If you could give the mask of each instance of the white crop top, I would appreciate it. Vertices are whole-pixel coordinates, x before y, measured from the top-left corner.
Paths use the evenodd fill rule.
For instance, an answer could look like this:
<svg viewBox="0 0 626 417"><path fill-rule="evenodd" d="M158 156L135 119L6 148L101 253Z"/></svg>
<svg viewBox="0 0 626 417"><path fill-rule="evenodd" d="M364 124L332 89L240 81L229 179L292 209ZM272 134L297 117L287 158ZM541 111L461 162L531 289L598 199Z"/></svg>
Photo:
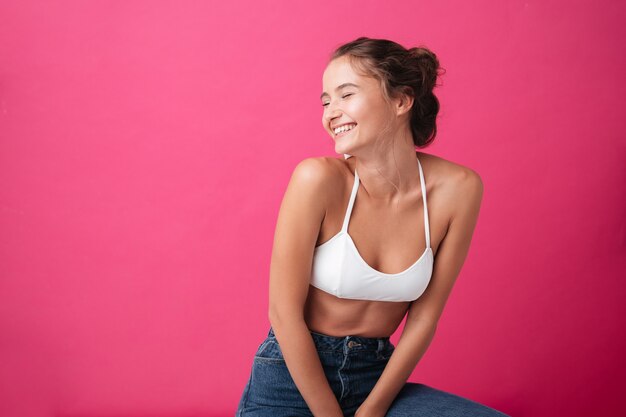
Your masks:
<svg viewBox="0 0 626 417"><path fill-rule="evenodd" d="M329 240L314 249L311 280L310 284L315 287L340 298L363 300L400 302L405 301L413 301L420 297L428 286L432 273L434 261L434 257L430 243L430 238L425 183L421 164L418 160L421 187L423 199L426 249L419 258L409 267L402 272L390 274L381 272L371 267L360 255L354 242L348 232L349 221L359 186L359 177L355 168L355 179L351 195L341 230ZM351 155L343 154L346 159Z"/></svg>

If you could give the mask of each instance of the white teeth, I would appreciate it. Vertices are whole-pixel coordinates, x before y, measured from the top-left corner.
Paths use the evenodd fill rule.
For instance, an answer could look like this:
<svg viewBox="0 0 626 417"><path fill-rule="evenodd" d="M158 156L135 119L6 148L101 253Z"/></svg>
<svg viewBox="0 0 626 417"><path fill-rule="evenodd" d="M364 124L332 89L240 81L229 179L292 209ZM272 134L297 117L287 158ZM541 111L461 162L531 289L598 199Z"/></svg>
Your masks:
<svg viewBox="0 0 626 417"><path fill-rule="evenodd" d="M337 134L338 134L345 131L350 130L356 126L356 124L352 124L348 125L345 125L334 129L334 133Z"/></svg>

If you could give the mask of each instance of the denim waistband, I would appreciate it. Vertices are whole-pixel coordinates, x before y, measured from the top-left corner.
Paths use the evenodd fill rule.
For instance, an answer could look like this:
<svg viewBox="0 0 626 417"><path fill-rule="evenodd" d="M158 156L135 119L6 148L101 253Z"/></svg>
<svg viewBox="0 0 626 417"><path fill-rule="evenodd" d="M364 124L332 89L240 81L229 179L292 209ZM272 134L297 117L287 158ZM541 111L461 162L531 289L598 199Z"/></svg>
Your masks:
<svg viewBox="0 0 626 417"><path fill-rule="evenodd" d="M327 335L315 332L309 330L310 333L317 347L326 350L345 352L349 347L349 350L368 350L380 352L390 348L391 344L390 337L379 337L373 338L348 335L350 336L340 337ZM268 338L276 338L272 327L271 326L268 333Z"/></svg>

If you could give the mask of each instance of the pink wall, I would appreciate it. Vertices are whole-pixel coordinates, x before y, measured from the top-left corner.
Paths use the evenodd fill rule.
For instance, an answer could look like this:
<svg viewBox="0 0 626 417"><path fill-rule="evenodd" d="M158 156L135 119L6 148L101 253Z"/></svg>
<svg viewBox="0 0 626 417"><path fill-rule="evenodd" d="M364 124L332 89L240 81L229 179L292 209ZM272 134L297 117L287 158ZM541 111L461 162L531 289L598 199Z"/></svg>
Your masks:
<svg viewBox="0 0 626 417"><path fill-rule="evenodd" d="M274 8L258 2L161 2L5 1L0 4L0 413L3 417L150 416L232 416L248 376L254 352L268 331L267 306L268 274L275 219L292 168L305 157L336 154L321 126L320 80L328 55L338 44L362 36L391 38L407 46L426 45L436 52L447 71L438 92L442 105L437 142L425 151L476 169L485 184L483 206L469 257L450 298L433 343L410 379L472 398L515 416L613 416L623 410L626 339L625 295L626 239L624 73L625 6L619 1L508 1L465 2L282 2Z"/></svg>

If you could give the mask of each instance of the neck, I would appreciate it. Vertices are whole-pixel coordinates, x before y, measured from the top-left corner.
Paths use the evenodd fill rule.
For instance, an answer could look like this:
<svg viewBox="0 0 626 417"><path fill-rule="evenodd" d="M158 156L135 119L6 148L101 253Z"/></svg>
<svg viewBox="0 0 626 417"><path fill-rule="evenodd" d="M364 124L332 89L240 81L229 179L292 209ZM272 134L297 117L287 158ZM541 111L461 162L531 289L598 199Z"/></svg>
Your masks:
<svg viewBox="0 0 626 417"><path fill-rule="evenodd" d="M391 203L399 199L404 199L411 194L419 193L420 181L417 157L414 147L410 146L381 155L371 156L357 156L351 158L353 170L357 171L361 183L368 196L375 200Z"/></svg>

